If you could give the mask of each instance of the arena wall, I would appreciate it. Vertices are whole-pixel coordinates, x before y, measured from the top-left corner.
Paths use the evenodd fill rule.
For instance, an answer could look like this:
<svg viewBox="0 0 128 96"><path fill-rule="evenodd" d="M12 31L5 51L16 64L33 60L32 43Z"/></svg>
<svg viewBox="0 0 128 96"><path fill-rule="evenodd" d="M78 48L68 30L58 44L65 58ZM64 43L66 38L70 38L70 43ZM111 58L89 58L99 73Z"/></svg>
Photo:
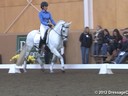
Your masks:
<svg viewBox="0 0 128 96"><path fill-rule="evenodd" d="M1 24L0 29L0 33L26 33L30 32L30 31L35 29L39 29L40 25L39 19L38 16L38 11L33 7L31 5L27 7L26 6L28 3L27 0L5 0L0 0L0 20ZM83 24L84 20L83 13L83 0L45 0L49 3L49 8L47 9L51 12L53 17L55 21L56 22L60 20L64 20L68 22L72 22L71 30L74 30L83 29L84 25ZM42 10L40 8L40 3L43 1L41 0L32 0L32 1L32 3L38 10ZM29 1L31 1L31 0L28 0Z"/></svg>
<svg viewBox="0 0 128 96"><path fill-rule="evenodd" d="M93 11L94 27L97 27L95 26L100 25L104 27L105 28L112 29L116 28L120 28L120 29L128 27L128 18L127 20L128 16L128 0L93 0Z"/></svg>
<svg viewBox="0 0 128 96"><path fill-rule="evenodd" d="M24 35L31 31L31 30L38 29L39 29L40 24L38 16L38 11L30 5L25 9L23 9L27 6L28 2L26 1L31 1L31 0L0 0L0 20L1 24L0 29L0 43L1 41L0 53L2 57L2 63L12 63L8 60L16 53L16 41L17 35ZM51 12L54 19L57 23L57 21L62 19L68 22L72 22L70 29L71 30L77 30L83 29L84 25L83 8L83 0L44 0L47 1L49 4L49 9L47 9ZM78 58L74 60L70 58L72 58L73 55L74 57L75 52L72 52L72 50L68 50L69 48L67 47L66 49L66 53L67 63L75 63L76 61L79 62ZM39 10L40 10L40 2L41 4L42 0L32 0L32 2L33 5ZM73 31L69 34L71 35L70 37L74 40L75 35L76 35L80 32L76 32L78 33L73 35ZM73 43L74 49L78 49L76 45L74 45L76 43ZM70 46L70 42L66 44L68 45L66 46ZM70 40L72 39L69 39L69 40L71 42ZM77 39L76 37L76 39L75 42ZM70 54L69 56L67 55ZM72 46L70 47L72 48Z"/></svg>
<svg viewBox="0 0 128 96"><path fill-rule="evenodd" d="M8 60L10 60L10 58L16 54L16 35L8 35L10 34L6 35L2 34L4 35L0 35L0 53L2 60L3 61L0 61L2 63L12 63Z"/></svg>
<svg viewBox="0 0 128 96"><path fill-rule="evenodd" d="M0 0L0 20L1 24L0 29L0 53L2 56L2 63L9 63L9 61L10 57L14 55L16 52L16 39L17 35L22 35L26 34L32 30L37 29L39 29L40 24L38 16L38 11L34 8L31 6L27 7L26 9L19 17L15 22L14 21L16 18L22 11L26 6L28 4L27 0ZM70 30L69 39L67 43L66 52L66 57L67 63L81 63L80 47L79 36L82 31L83 31L84 25L83 4L83 0L46 0L49 4L49 10L52 14L56 22L61 19L62 19L69 22L72 21L71 27ZM117 28L126 28L128 25L128 18L127 20L128 14L128 8L127 3L128 5L128 0L93 0L93 19L94 29L97 25L101 25L104 28L112 29ZM39 10L40 10L40 4L43 0L32 0L32 4ZM89 60L92 61L89 63L92 63L93 59Z"/></svg>

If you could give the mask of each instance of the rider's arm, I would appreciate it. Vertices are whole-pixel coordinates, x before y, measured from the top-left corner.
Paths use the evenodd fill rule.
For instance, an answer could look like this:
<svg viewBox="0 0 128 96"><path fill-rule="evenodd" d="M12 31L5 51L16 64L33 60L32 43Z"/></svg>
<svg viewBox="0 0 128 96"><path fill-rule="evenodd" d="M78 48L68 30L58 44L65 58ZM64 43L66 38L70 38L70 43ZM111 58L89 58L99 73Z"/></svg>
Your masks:
<svg viewBox="0 0 128 96"><path fill-rule="evenodd" d="M50 17L49 17L52 24L55 26L56 24L53 19L50 13L49 12Z"/></svg>

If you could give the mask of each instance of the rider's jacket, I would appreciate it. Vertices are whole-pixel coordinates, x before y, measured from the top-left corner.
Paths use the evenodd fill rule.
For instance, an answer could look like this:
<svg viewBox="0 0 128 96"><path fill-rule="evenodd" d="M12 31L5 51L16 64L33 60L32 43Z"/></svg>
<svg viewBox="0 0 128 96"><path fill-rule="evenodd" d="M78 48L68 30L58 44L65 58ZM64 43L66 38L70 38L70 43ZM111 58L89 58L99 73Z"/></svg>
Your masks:
<svg viewBox="0 0 128 96"><path fill-rule="evenodd" d="M55 27L56 24L52 18L51 13L47 11L43 10L39 12L39 17L41 24L46 25L44 26L48 26L48 23L51 22Z"/></svg>

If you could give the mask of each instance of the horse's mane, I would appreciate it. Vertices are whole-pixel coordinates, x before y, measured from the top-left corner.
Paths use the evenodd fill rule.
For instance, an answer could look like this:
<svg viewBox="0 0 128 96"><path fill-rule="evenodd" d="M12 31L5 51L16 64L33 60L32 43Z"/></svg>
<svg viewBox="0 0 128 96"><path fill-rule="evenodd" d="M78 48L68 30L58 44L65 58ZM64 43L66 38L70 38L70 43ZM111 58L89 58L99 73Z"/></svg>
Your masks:
<svg viewBox="0 0 128 96"><path fill-rule="evenodd" d="M63 20L59 20L56 24L55 28L57 28L61 25L59 24L64 24L66 22Z"/></svg>
<svg viewBox="0 0 128 96"><path fill-rule="evenodd" d="M58 24L61 23L65 23L65 21L64 20L60 20L56 23Z"/></svg>

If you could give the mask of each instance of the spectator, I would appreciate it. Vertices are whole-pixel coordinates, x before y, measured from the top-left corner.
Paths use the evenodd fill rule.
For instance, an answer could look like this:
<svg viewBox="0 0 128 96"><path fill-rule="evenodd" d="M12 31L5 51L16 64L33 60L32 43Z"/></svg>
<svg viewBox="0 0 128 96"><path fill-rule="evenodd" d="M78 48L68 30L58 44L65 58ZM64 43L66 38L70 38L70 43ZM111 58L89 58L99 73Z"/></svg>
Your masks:
<svg viewBox="0 0 128 96"><path fill-rule="evenodd" d="M105 56L104 58L103 56L103 61L105 61L107 57L106 58L107 52L107 51L110 39L110 34L108 30L106 29L104 29L104 30L103 34L104 32L103 39L103 43L101 49L101 54Z"/></svg>
<svg viewBox="0 0 128 96"><path fill-rule="evenodd" d="M114 61L116 64L120 64L124 61L127 56L128 58L128 32L124 32L123 36L122 47L118 55Z"/></svg>
<svg viewBox="0 0 128 96"><path fill-rule="evenodd" d="M114 60L115 56L117 56L118 53L122 46L122 37L118 29L114 29L113 32L113 34L111 38L111 43L110 43L108 51L111 56L110 62L112 60Z"/></svg>
<svg viewBox="0 0 128 96"><path fill-rule="evenodd" d="M93 50L93 55L99 55L101 53L101 49L103 41L103 30L101 26L97 26L96 31L95 33L94 31L94 37Z"/></svg>
<svg viewBox="0 0 128 96"><path fill-rule="evenodd" d="M79 40L81 43L81 48L82 62L84 64L88 64L89 62L89 48L91 47L92 43L92 35L89 33L90 31L89 27L85 27L84 31L83 32L80 36Z"/></svg>

